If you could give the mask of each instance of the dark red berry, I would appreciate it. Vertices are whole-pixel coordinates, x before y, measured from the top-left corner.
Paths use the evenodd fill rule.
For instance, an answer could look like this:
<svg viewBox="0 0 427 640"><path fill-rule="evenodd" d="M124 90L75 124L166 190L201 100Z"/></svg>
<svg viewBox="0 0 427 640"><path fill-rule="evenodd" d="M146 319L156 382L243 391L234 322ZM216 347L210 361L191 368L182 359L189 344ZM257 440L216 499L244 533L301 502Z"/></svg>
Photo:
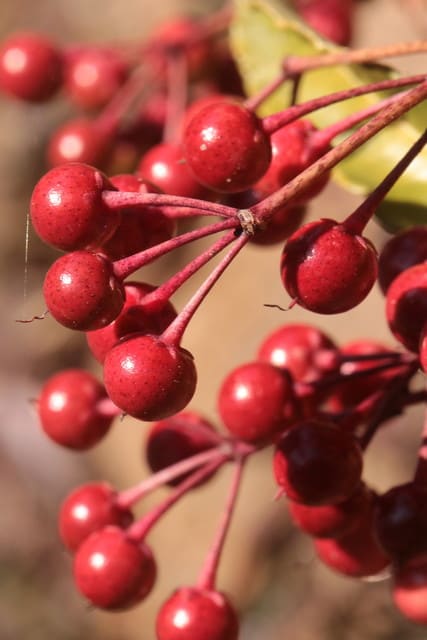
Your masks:
<svg viewBox="0 0 427 640"><path fill-rule="evenodd" d="M157 640L238 640L238 621L236 613L224 594L216 591L191 587L179 588L164 604L157 617L156 628Z"/></svg>
<svg viewBox="0 0 427 640"><path fill-rule="evenodd" d="M126 413L143 420L152 421L159 420L170 416L185 408L190 401L195 391L197 376L193 358L189 352L184 349L165 343L158 336L148 335L132 336L113 347L104 358L104 380L107 391L113 402Z"/></svg>
<svg viewBox="0 0 427 640"><path fill-rule="evenodd" d="M260 443L274 439L279 433L290 426L298 418L291 378L287 372L263 362L252 362L240 366L233 370L225 379L218 394L218 409L225 426L236 437L249 442Z"/></svg>
<svg viewBox="0 0 427 640"><path fill-rule="evenodd" d="M307 420L297 424L286 431L277 443L273 464L276 481L290 499L309 505L322 505L342 502L351 496L359 486L362 469L362 456L361 451L354 437L334 424L325 421Z"/></svg>
<svg viewBox="0 0 427 640"><path fill-rule="evenodd" d="M419 350L420 358L420 362L421 366L425 373L427 373L427 323L426 323L421 333L420 342L420 352Z"/></svg>
<svg viewBox="0 0 427 640"><path fill-rule="evenodd" d="M156 566L150 548L144 543L135 541L127 536L126 532L117 527L110 526L93 533L79 546L74 559L74 576L78 589L94 606L108 610L121 610L134 606L146 597L153 587L156 576Z"/></svg>
<svg viewBox="0 0 427 640"><path fill-rule="evenodd" d="M239 103L224 100L207 106L197 112L185 129L183 140L186 161L199 182L209 188L219 192L232 193L248 189L267 171L271 158L271 148L269 139L262 129L262 123L254 114Z"/></svg>
<svg viewBox="0 0 427 640"><path fill-rule="evenodd" d="M115 189L106 176L95 168L81 163L70 163L50 170L37 183L32 194L30 208L31 221L37 233L43 241L65 251L70 251L98 246L104 242L114 233L120 222L120 212L108 210L102 199L102 191Z"/></svg>
<svg viewBox="0 0 427 640"><path fill-rule="evenodd" d="M96 444L103 438L110 428L113 417L104 414L100 408L100 403L108 397L102 384L91 373L78 369L67 369L52 376L44 385L39 396L37 404L38 412L42 428L47 435L58 444L71 449L80 450L88 449Z"/></svg>
<svg viewBox="0 0 427 640"><path fill-rule="evenodd" d="M377 275L377 259L375 250L371 243L361 236L348 231L345 226L328 219L324 219L304 225L289 238L283 251L281 263L281 275L283 283L289 295L303 307L317 313L330 314L341 313L354 307L364 300L375 283Z"/></svg>
<svg viewBox="0 0 427 640"><path fill-rule="evenodd" d="M338 44L343 45L348 45L351 39L352 31L352 23L354 4L354 0L294 0L295 7L301 16L308 24L311 27L321 35Z"/></svg>
<svg viewBox="0 0 427 640"><path fill-rule="evenodd" d="M32 102L41 102L47 100L53 96L59 88L62 82L63 66L63 60L61 52L46 38L37 34L24 32L12 34L0 44L0 89L5 92L17 98Z"/></svg>
<svg viewBox="0 0 427 640"><path fill-rule="evenodd" d="M85 163L102 169L108 166L110 159L112 144L112 137L97 125L96 121L85 118L76 118L68 121L62 125L55 131L50 139L47 149L47 162L52 167L71 162Z"/></svg>
<svg viewBox="0 0 427 640"><path fill-rule="evenodd" d="M418 354L421 333L427 322L427 262L424 263L412 266L401 273L391 284L387 292L386 301L386 315L389 326L396 339L408 349Z"/></svg>
<svg viewBox="0 0 427 640"><path fill-rule="evenodd" d="M386 293L393 280L401 273L411 266L427 261L427 226L416 226L408 229L392 237L384 246L379 256L378 273L378 281L384 294Z"/></svg>
<svg viewBox="0 0 427 640"><path fill-rule="evenodd" d="M395 568L393 587L393 597L394 603L400 612L408 619L418 624L427 625L427 555L425 554L412 559L411 561Z"/></svg>
<svg viewBox="0 0 427 640"><path fill-rule="evenodd" d="M222 440L211 423L196 412L185 411L155 423L151 427L145 445L146 458L150 469L154 472L164 469L180 461L216 446ZM183 474L168 483L172 486L175 486L184 480L190 474Z"/></svg>
<svg viewBox="0 0 427 640"><path fill-rule="evenodd" d="M86 337L90 350L99 362L103 364L107 352L123 338L135 333L158 334L162 333L176 317L176 312L172 304L168 302L160 309L148 309L142 304L145 295L155 290L154 286L144 283L135 283L125 283L124 287L125 293L125 303L118 317L106 327L86 333Z"/></svg>
<svg viewBox="0 0 427 640"><path fill-rule="evenodd" d="M68 328L85 331L95 330L108 325L118 316L123 306L125 296L123 286L113 273L112 263L102 255L83 251L76 251L65 255L56 260L47 272L44 282L43 291L48 310L57 321Z"/></svg>
<svg viewBox="0 0 427 640"><path fill-rule="evenodd" d="M108 484L103 482L82 485L71 492L62 503L59 514L59 532L63 543L70 551L75 551L90 534L107 526L112 525L122 528L129 526L133 520L132 512L126 508L120 507L117 503L117 492Z"/></svg>

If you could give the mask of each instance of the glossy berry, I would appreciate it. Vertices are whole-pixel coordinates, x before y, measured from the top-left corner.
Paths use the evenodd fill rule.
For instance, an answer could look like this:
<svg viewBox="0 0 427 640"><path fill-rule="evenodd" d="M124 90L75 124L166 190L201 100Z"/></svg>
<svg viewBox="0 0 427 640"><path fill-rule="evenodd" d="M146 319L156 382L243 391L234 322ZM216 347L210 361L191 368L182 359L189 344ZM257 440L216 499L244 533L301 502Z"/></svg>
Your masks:
<svg viewBox="0 0 427 640"><path fill-rule="evenodd" d="M74 576L78 590L95 606L107 610L119 610L126 609L135 605L144 599L150 592L154 584L156 576L156 566L150 548L144 543L135 541L127 536L126 532L117 527L110 526L93 533L79 546L74 559Z"/></svg>
<svg viewBox="0 0 427 640"><path fill-rule="evenodd" d="M63 544L71 551L75 551L89 535L109 525L113 525L124 529L132 523L133 517L131 510L119 506L117 502L117 492L106 482L84 484L71 492L62 503L59 514L59 531Z"/></svg>
<svg viewBox="0 0 427 640"><path fill-rule="evenodd" d="M372 493L362 484L347 500L333 504L327 504L320 506L310 506L296 502L288 501L289 512L294 523L296 525L306 533L317 538L339 538L351 531L366 514L368 510L372 508Z"/></svg>
<svg viewBox="0 0 427 640"><path fill-rule="evenodd" d="M103 169L107 167L110 159L112 143L111 135L97 125L96 121L85 118L77 118L68 121L63 124L54 132L49 141L47 148L47 161L50 167L55 167L65 163L74 162L84 163Z"/></svg>
<svg viewBox="0 0 427 640"><path fill-rule="evenodd" d="M421 333L420 340L420 363L422 368L425 373L427 373L427 323L426 323Z"/></svg>
<svg viewBox="0 0 427 640"><path fill-rule="evenodd" d="M291 379L288 373L267 363L259 362L251 362L235 368L224 380L218 395L218 409L225 426L232 435L248 442L260 443L272 440L282 431L290 426L298 417L294 394Z"/></svg>
<svg viewBox="0 0 427 640"><path fill-rule="evenodd" d="M236 613L224 594L216 591L191 587L185 587L179 589L164 603L157 616L156 629L157 640L238 640L238 621Z"/></svg>
<svg viewBox="0 0 427 640"><path fill-rule="evenodd" d="M95 445L103 438L110 428L113 418L100 410L100 403L108 398L102 384L91 373L78 369L67 369L54 375L44 384L37 402L37 408L42 428L49 438L61 445L70 449L81 450L87 449Z"/></svg>
<svg viewBox="0 0 427 640"><path fill-rule="evenodd" d="M145 295L155 290L155 287L145 283L130 282L124 284L125 296L125 303L120 313L115 320L105 327L94 331L89 331L86 335L87 342L92 353L99 362L103 363L109 350L123 338L135 333L161 334L175 318L177 314L172 304L168 302L160 309L152 309L144 307L143 302Z"/></svg>
<svg viewBox="0 0 427 640"><path fill-rule="evenodd" d="M273 193L282 187L298 175L325 153L329 150L329 146L320 148L313 144L312 140L317 128L308 120L300 119L280 129L271 135L272 158L268 169L254 187L261 197L265 197ZM330 173L326 172L314 180L307 189L298 196L298 202L306 202L320 193L326 186L330 178Z"/></svg>
<svg viewBox="0 0 427 640"><path fill-rule="evenodd" d="M324 37L340 45L348 45L351 39L352 31L352 20L353 16L354 0L294 0L295 8L308 25Z"/></svg>
<svg viewBox="0 0 427 640"><path fill-rule="evenodd" d="M369 241L360 236L346 230L346 226L327 219L323 219L305 225L289 238L283 251L281 263L281 277L288 294L301 306L316 313L329 314L342 313L354 307L364 300L375 283L377 275L377 259L375 250Z"/></svg>
<svg viewBox="0 0 427 640"><path fill-rule="evenodd" d="M106 105L115 95L125 81L128 75L128 66L121 54L112 48L86 47L71 54L66 70L64 88L69 97L76 105L85 109L99 109Z"/></svg>
<svg viewBox="0 0 427 640"><path fill-rule="evenodd" d="M377 537L382 547L393 559L402 561L421 553L427 552L427 490L423 487L410 483L394 487L379 497L376 504L374 524Z"/></svg>
<svg viewBox="0 0 427 640"><path fill-rule="evenodd" d="M371 516L361 520L358 525L347 534L337 539L316 539L314 544L317 555L328 566L341 574L353 577L367 577L375 575L384 570L390 563L390 559L381 548L373 532Z"/></svg>
<svg viewBox="0 0 427 640"><path fill-rule="evenodd" d="M158 336L148 335L137 335L124 340L111 349L106 356L104 363L104 380L107 391L112 401L126 413L143 420L152 421L159 420L170 416L185 408L193 396L196 387L197 375L193 358L189 352L184 349L165 343Z"/></svg>
<svg viewBox="0 0 427 640"><path fill-rule="evenodd" d="M251 187L267 170L271 159L271 148L269 138L263 131L261 121L250 111L238 103L223 100L207 106L197 112L185 129L183 143L186 161L197 180L212 190L227 193L239 192Z"/></svg>
<svg viewBox="0 0 427 640"><path fill-rule="evenodd" d="M70 163L50 170L37 183L32 194L30 206L31 221L39 237L45 242L59 249L66 251L96 247L103 243L114 233L120 222L120 213L116 211L109 211L102 199L102 191L115 189L105 175L93 167L80 163Z"/></svg>
<svg viewBox="0 0 427 640"><path fill-rule="evenodd" d="M22 32L13 34L4 40L0 45L0 89L14 97L23 100L33 102L42 102L52 97L61 86L63 71L63 60L61 52L46 38L38 34Z"/></svg>
<svg viewBox="0 0 427 640"><path fill-rule="evenodd" d="M125 296L123 286L113 273L112 263L103 256L85 251L76 251L65 255L56 260L47 272L44 282L43 291L47 307L51 315L61 324L68 328L77 330L88 331L107 326L118 316L123 306Z"/></svg>
<svg viewBox="0 0 427 640"><path fill-rule="evenodd" d="M360 448L352 435L333 424L325 421L317 421L313 419L300 422L286 431L281 437L277 444L273 462L274 473L276 481L290 499L309 505L322 505L342 502L351 496L359 485L362 468L362 456Z"/></svg>
<svg viewBox="0 0 427 640"><path fill-rule="evenodd" d="M221 439L210 422L196 412L185 411L155 423L151 427L145 445L146 458L151 471L156 472L185 459L218 445ZM168 483L172 486L175 486L184 480L190 474L183 474Z"/></svg>
<svg viewBox="0 0 427 640"><path fill-rule="evenodd" d="M393 586L392 590L394 603L398 609L405 617L413 622L424 625L427 625L427 555L425 554L416 557L404 565L396 567L394 575Z"/></svg>
<svg viewBox="0 0 427 640"><path fill-rule="evenodd" d="M386 315L389 326L396 339L408 349L418 354L421 333L427 321L427 262L424 263L412 266L401 273L392 283L387 291L386 302Z"/></svg>
<svg viewBox="0 0 427 640"><path fill-rule="evenodd" d="M401 273L413 265L421 263L427 260L427 226L416 226L401 232L392 237L384 246L379 256L378 271L378 281L383 293L386 293L393 280Z"/></svg>

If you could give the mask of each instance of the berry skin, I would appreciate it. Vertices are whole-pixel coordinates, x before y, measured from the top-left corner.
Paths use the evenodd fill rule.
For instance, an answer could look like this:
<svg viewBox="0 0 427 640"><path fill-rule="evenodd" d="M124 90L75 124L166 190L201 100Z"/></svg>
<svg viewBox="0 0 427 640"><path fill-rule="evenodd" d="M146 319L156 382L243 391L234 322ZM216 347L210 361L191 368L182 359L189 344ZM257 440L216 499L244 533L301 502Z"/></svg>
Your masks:
<svg viewBox="0 0 427 640"><path fill-rule="evenodd" d="M267 363L259 362L252 362L240 366L235 369L227 376L222 385L218 397L218 409L225 426L233 436L248 442L257 443L264 443L272 440L282 431L290 426L298 418L291 378L288 373L277 368Z"/></svg>
<svg viewBox="0 0 427 640"><path fill-rule="evenodd" d="M82 163L71 163L53 169L46 173L35 186L31 197L30 210L31 221L39 237L45 242L59 249L66 251L96 247L103 243L114 233L120 222L120 213L108 210L103 201L102 194L104 190L115 190L105 175L93 167Z"/></svg>
<svg viewBox="0 0 427 640"><path fill-rule="evenodd" d="M192 587L185 587L177 590L163 605L157 617L156 628L157 640L238 640L238 622L237 615L226 597L220 592Z"/></svg>
<svg viewBox="0 0 427 640"><path fill-rule="evenodd" d="M352 435L329 422L313 420L305 420L288 429L281 437L276 446L273 462L274 475L278 484L290 499L308 505L322 505L342 502L351 496L358 487L362 470L362 452Z"/></svg>
<svg viewBox="0 0 427 640"><path fill-rule="evenodd" d="M328 219L324 219L304 225L289 238L284 248L281 263L281 278L288 293L301 306L316 313L333 314L345 312L362 302L374 285L377 275L377 259L375 250L369 241L362 237L346 230L345 226Z"/></svg>
<svg viewBox="0 0 427 640"><path fill-rule="evenodd" d="M83 251L77 251L65 255L56 260L47 272L44 282L43 291L47 307L52 316L62 325L71 329L86 331L94 330L107 326L118 316L123 306L125 295L123 286L114 276L111 262L101 255Z"/></svg>
<svg viewBox="0 0 427 640"><path fill-rule="evenodd" d="M74 162L84 163L101 168L107 167L110 159L111 153L112 140L109 134L96 125L96 121L85 118L77 118L68 121L59 127L53 134L49 142L46 153L49 166L54 167L67 163Z"/></svg>
<svg viewBox="0 0 427 640"><path fill-rule="evenodd" d="M427 262L412 266L401 273L392 283L387 291L386 302L386 315L389 326L396 339L408 349L418 354L420 340L422 331L427 321Z"/></svg>
<svg viewBox="0 0 427 640"><path fill-rule="evenodd" d="M398 609L405 617L413 622L424 625L427 625L427 555L423 554L414 558L409 562L401 566L396 567L395 571L393 589L393 597L394 603Z"/></svg>
<svg viewBox="0 0 427 640"><path fill-rule="evenodd" d="M195 391L197 376L193 358L188 351L163 342L158 336L148 335L136 335L124 340L111 349L106 356L104 363L104 382L108 393L113 402L124 412L141 420L154 421L168 417L183 409L190 401Z"/></svg>
<svg viewBox="0 0 427 640"><path fill-rule="evenodd" d="M146 456L148 464L152 472L156 472L187 458L218 445L221 439L210 422L195 412L186 411L155 423L151 427L145 445ZM181 475L167 483L172 486L176 486L192 473L191 472Z"/></svg>
<svg viewBox="0 0 427 640"><path fill-rule="evenodd" d="M74 559L74 576L78 589L94 606L111 611L127 609L137 604L147 596L153 587L156 576L156 566L150 549L146 544L129 539L122 529L113 526L109 526L101 530L93 533L79 546Z"/></svg>
<svg viewBox="0 0 427 640"><path fill-rule="evenodd" d="M106 327L86 333L86 338L90 349L95 358L102 364L108 351L123 338L135 333L159 334L166 329L175 318L177 314L172 304L168 302L159 310L146 309L142 304L145 295L155 290L155 287L145 283L129 283L124 284L125 296L125 302L123 308L117 318Z"/></svg>
<svg viewBox="0 0 427 640"><path fill-rule="evenodd" d="M295 8L308 25L315 30L321 35L338 44L343 45L348 45L351 39L352 31L352 21L354 0L294 0Z"/></svg>
<svg viewBox="0 0 427 640"><path fill-rule="evenodd" d="M116 502L117 493L108 483L89 483L81 486L72 491L62 503L59 515L59 531L62 542L71 551L75 551L89 535L109 525L124 528L128 527L133 521L133 515L129 509L120 507Z"/></svg>
<svg viewBox="0 0 427 640"><path fill-rule="evenodd" d="M99 403L108 397L101 383L91 373L78 369L67 369L54 375L44 384L37 402L38 412L42 428L49 438L62 446L76 450L85 450L97 444L104 436L110 428L113 418L103 414L98 410Z"/></svg>
<svg viewBox="0 0 427 640"><path fill-rule="evenodd" d="M271 148L269 138L263 131L261 121L250 111L238 103L224 101L209 105L198 111L186 127L183 138L185 157L192 172L199 182L212 190L227 193L239 192L249 188L267 171L271 158Z"/></svg>
<svg viewBox="0 0 427 640"><path fill-rule="evenodd" d="M422 368L425 373L427 373L427 322L421 333L420 342L420 363Z"/></svg>
<svg viewBox="0 0 427 640"><path fill-rule="evenodd" d="M413 265L421 263L427 260L427 226L416 226L395 235L387 242L380 253L378 267L378 282L385 295L393 280L401 273Z"/></svg>
<svg viewBox="0 0 427 640"><path fill-rule="evenodd" d="M0 89L14 97L19 99L36 103L46 101L56 93L62 83L63 65L63 59L61 53L53 46L49 40L37 34L25 33L15 33L2 42L0 46Z"/></svg>

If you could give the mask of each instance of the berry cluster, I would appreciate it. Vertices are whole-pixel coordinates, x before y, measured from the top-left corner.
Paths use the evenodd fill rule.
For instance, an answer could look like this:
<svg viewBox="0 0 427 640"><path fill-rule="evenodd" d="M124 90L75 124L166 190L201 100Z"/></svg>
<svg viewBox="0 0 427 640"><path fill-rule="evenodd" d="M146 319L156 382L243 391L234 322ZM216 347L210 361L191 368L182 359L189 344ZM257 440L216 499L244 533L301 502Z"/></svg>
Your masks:
<svg viewBox="0 0 427 640"><path fill-rule="evenodd" d="M85 332L89 349L103 368L103 383L79 368L61 371L47 380L36 402L42 428L51 440L72 450L85 450L97 444L107 433L116 417L126 415L151 423L145 452L153 476L122 492L105 483L90 483L76 489L64 500L59 517L60 537L73 556L77 590L95 606L114 612L132 607L148 596L156 580L157 564L145 538L165 512L188 492L213 478L219 468L230 463L235 471L219 528L196 585L179 588L164 604L157 618L157 638L166 640L237 640L239 620L230 601L217 587L217 570L246 461L260 450L271 446L273 472L280 496L286 495L293 522L313 538L318 558L338 572L355 577L371 576L391 567L395 604L408 618L427 625L427 468L425 446L421 446L414 479L380 495L362 479L363 455L378 429L408 406L426 400L426 390L413 390L413 379L420 367L427 371L427 226L413 227L395 236L379 254L363 231L380 204L427 141L425 132L364 202L342 221L326 218L302 225L307 204L327 185L331 169L365 141L427 97L426 77L395 78L331 94L260 119L255 110L269 94L268 87L259 98L244 99L223 35L230 16L226 10L201 21L181 19L165 24L142 46L125 49L75 46L62 50L32 33L13 35L0 46L0 87L14 97L34 102L50 99L61 87L77 106L100 113L64 125L50 140L47 157L51 167L34 187L29 210L33 226L42 241L63 252L46 273L43 288L48 313L66 328ZM280 267L282 281L294 304L320 314L344 313L362 302L378 279L386 297L386 318L399 347L395 350L366 338L340 346L313 325L288 323L264 338L254 359L228 373L218 393L217 406L226 433L221 433L200 413L187 409L197 385L196 361L181 344L193 315L223 272L247 243L272 244L285 242ZM139 269L182 245L219 233L219 239L159 286L129 279ZM304 117L316 109L360 94L402 87L406 89L319 131ZM193 274L228 246L228 251L178 314L170 298ZM170 495L137 521L131 507L164 483L171 487ZM221 219L177 234L180 218L215 216ZM295 81L284 74L277 82ZM119 164L127 170L112 171Z"/></svg>

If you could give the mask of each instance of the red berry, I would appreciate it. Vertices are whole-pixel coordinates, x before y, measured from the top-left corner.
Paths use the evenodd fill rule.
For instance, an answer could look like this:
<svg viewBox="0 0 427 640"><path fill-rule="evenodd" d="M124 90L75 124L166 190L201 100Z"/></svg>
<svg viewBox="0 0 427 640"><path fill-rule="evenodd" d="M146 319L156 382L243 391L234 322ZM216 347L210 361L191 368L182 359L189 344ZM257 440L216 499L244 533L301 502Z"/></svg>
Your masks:
<svg viewBox="0 0 427 640"><path fill-rule="evenodd" d="M123 286L113 274L112 263L102 255L83 251L76 251L65 255L56 260L47 272L44 282L43 291L48 310L59 323L71 329L86 331L94 330L108 325L118 316L123 306L125 296Z"/></svg>
<svg viewBox="0 0 427 640"><path fill-rule="evenodd" d="M352 435L329 422L313 420L306 420L295 425L286 431L277 443L273 464L276 481L290 499L309 505L322 505L342 502L351 496L359 485L362 468L362 453L356 441Z"/></svg>
<svg viewBox="0 0 427 640"><path fill-rule="evenodd" d="M30 210L31 221L37 233L43 241L65 251L69 251L99 246L111 236L120 223L120 213L108 210L102 199L102 191L115 189L105 175L93 167L79 163L70 163L53 169L46 173L35 186L31 199Z"/></svg>
<svg viewBox="0 0 427 640"><path fill-rule="evenodd" d="M164 604L157 617L156 630L158 640L238 640L238 620L235 612L225 595L220 592L192 587L179 588Z"/></svg>
<svg viewBox="0 0 427 640"><path fill-rule="evenodd" d="M77 118L68 121L59 127L53 134L50 139L47 149L47 162L52 168L65 163L77 162L95 166L99 168L105 168L108 164L110 159L112 143L112 137L97 125L96 121L85 118Z"/></svg>
<svg viewBox="0 0 427 640"><path fill-rule="evenodd" d="M99 408L99 404L108 397L103 386L91 373L78 369L67 369L54 375L44 384L37 402L39 416L43 430L55 442L70 449L81 450L87 449L98 443L108 431L111 425L112 417L104 415Z"/></svg>
<svg viewBox="0 0 427 640"><path fill-rule="evenodd" d="M126 532L117 527L110 526L93 533L79 546L74 559L74 577L79 590L94 606L109 610L119 610L126 609L137 604L147 596L153 587L156 576L156 566L151 551L147 545L141 542L137 542L127 537Z"/></svg>
<svg viewBox="0 0 427 640"><path fill-rule="evenodd" d="M33 33L14 33L0 44L0 89L5 92L17 98L32 102L42 102L52 97L60 87L62 81L63 65L63 59L61 54L47 38Z"/></svg>
<svg viewBox="0 0 427 640"><path fill-rule="evenodd" d="M351 39L352 31L352 21L354 4L353 0L294 0L297 10L305 21L315 30L321 35L338 44L343 45L348 45Z"/></svg>
<svg viewBox="0 0 427 640"><path fill-rule="evenodd" d="M402 566L396 567L395 571L393 589L393 597L394 603L400 612L407 618L413 622L427 626L427 555L420 555Z"/></svg>
<svg viewBox="0 0 427 640"><path fill-rule="evenodd" d="M378 266L379 270L378 275L378 281L384 294L386 293L393 280L401 273L413 265L421 263L427 260L427 226L416 226L406 230L392 237L385 245L380 253Z"/></svg>
<svg viewBox="0 0 427 640"><path fill-rule="evenodd" d="M225 426L236 437L249 442L261 443L272 440L281 432L289 427L297 418L297 411L291 378L287 372L279 369L267 363L259 362L252 362L240 366L233 370L225 379L218 394L218 409Z"/></svg>
<svg viewBox="0 0 427 640"><path fill-rule="evenodd" d="M130 525L133 520L132 512L128 509L120 507L117 503L117 493L108 483L89 483L81 486L72 491L63 502L59 514L59 530L62 541L69 550L75 551L89 535L109 525L114 525L121 528L125 528Z"/></svg>
<svg viewBox="0 0 427 640"><path fill-rule="evenodd" d="M143 420L154 421L168 417L183 409L190 401L195 391L197 376L193 358L188 351L163 342L158 336L148 335L138 335L124 340L111 349L106 356L104 363L104 382L109 395L113 402L126 413Z"/></svg>
<svg viewBox="0 0 427 640"><path fill-rule="evenodd" d="M263 131L261 121L250 111L238 103L224 101L206 106L197 112L186 128L183 139L185 157L194 175L200 183L213 190L226 193L238 192L247 189L267 171L271 158L271 148L269 138Z"/></svg>
<svg viewBox="0 0 427 640"><path fill-rule="evenodd" d="M427 322L427 262L412 266L401 273L391 284L387 292L386 301L386 315L389 326L396 339L411 351L418 353L420 340L422 331Z"/></svg>
<svg viewBox="0 0 427 640"><path fill-rule="evenodd" d="M330 314L341 313L354 307L364 300L375 283L377 275L377 259L375 250L370 242L361 236L347 231L345 226L328 219L324 219L304 225L289 238L284 248L281 263L281 275L284 286L291 297L301 306L317 313Z"/></svg>

